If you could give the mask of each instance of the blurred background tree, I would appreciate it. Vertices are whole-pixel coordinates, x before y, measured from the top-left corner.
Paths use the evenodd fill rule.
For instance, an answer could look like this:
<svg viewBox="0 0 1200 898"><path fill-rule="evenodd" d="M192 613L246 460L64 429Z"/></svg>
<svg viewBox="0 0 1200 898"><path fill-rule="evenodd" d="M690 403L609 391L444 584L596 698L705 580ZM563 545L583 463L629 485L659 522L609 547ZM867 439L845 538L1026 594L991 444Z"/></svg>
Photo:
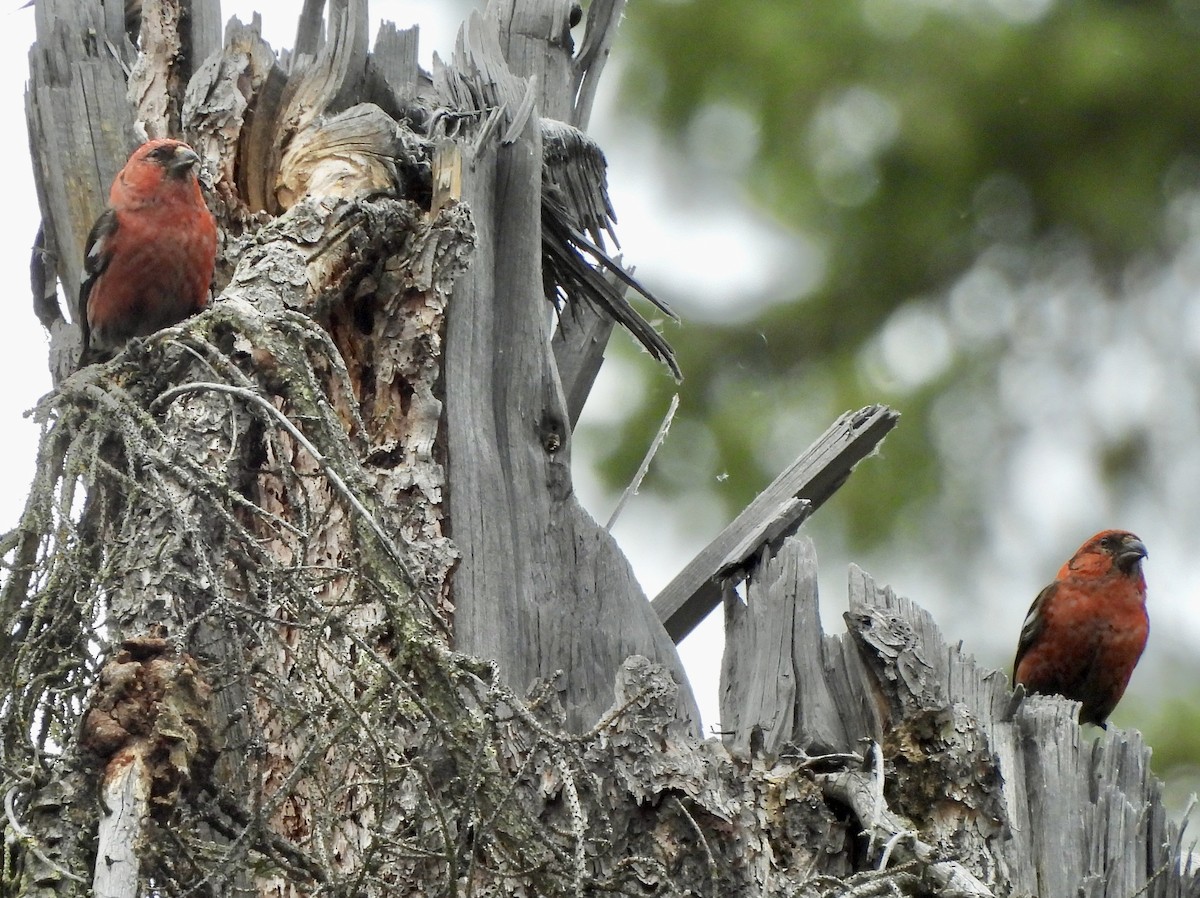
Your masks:
<svg viewBox="0 0 1200 898"><path fill-rule="evenodd" d="M1200 753L1200 715L1178 709L1200 707L1191 552L1200 523L1200 4L1196 0L638 0L630 5L620 47L621 93L602 139L618 182L633 163L621 143L650 121L661 132L658 170L677 209L661 216L680 223L710 196L739 194L711 245L682 274L638 244L627 256L685 319L668 333L685 372L680 413L645 485L640 534L691 531L699 547L842 410L881 400L902 411L901 425L810 525L826 563L851 558L933 610L945 632L1006 672L1028 602L1086 536L1108 526L1136 530L1148 544L1153 631L1147 657L1114 721L1143 729L1180 783ZM608 490L627 483L676 386L618 339L625 360L617 408L585 434Z"/></svg>

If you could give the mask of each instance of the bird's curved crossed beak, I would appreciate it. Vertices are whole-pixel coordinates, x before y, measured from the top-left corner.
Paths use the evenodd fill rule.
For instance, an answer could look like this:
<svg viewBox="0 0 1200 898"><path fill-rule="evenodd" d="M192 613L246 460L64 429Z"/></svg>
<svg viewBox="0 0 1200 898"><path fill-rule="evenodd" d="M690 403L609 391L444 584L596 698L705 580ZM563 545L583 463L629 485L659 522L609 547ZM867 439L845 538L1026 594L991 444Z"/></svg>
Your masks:
<svg viewBox="0 0 1200 898"><path fill-rule="evenodd" d="M175 150L172 158L168 166L169 171L174 175L178 176L183 174L200 162L200 158L196 152L190 148L185 146L179 146Z"/></svg>
<svg viewBox="0 0 1200 898"><path fill-rule="evenodd" d="M1121 549L1115 554L1115 562L1122 571L1129 572L1135 567L1140 560L1148 556L1148 552L1143 542L1136 538L1129 538L1122 542Z"/></svg>

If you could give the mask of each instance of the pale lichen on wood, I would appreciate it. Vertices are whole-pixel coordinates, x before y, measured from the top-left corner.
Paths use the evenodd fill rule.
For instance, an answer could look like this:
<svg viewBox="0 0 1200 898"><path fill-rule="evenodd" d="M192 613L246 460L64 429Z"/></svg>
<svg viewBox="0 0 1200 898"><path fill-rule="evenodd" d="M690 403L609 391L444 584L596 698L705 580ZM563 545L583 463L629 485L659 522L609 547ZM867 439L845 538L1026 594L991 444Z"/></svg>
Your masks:
<svg viewBox="0 0 1200 898"><path fill-rule="evenodd" d="M3 542L7 575L0 593L0 677L8 699L0 721L7 854L0 894L226 895L627 894L1103 894L1173 896L1196 891L1138 741L1114 732L1087 744L1063 703L1034 698L1013 710L1005 683L943 644L930 618L855 572L847 636L823 636L816 607L814 553L790 535L894 423L882 406L847 417L681 580L670 612L724 595L726 577L747 579L747 605L727 597L730 643L722 711L730 742L699 739L693 702L672 644L613 541L576 502L569 468L574 423L607 336L585 294L611 229L600 150L582 132L624 2L592 1L578 54L570 30L579 9L568 0L497 1L465 23L451 62L418 69L415 32L383 27L371 51L365 0L304 3L295 53L276 55L251 24L232 23L217 49L212 0L147 2L136 53L120 2L38 0L39 43L31 55L30 124L46 231L38 303L49 322L58 388L36 410L45 431L26 514ZM203 154L209 200L223 227L215 301L210 311L133 345L113 362L70 375L73 329L48 311L47 283L77 284L82 239L133 139L135 117L152 133L181 131ZM572 242L575 285L556 275L548 239ZM130 800L126 816L97 807L98 796ZM568 305L556 319L545 295Z"/></svg>

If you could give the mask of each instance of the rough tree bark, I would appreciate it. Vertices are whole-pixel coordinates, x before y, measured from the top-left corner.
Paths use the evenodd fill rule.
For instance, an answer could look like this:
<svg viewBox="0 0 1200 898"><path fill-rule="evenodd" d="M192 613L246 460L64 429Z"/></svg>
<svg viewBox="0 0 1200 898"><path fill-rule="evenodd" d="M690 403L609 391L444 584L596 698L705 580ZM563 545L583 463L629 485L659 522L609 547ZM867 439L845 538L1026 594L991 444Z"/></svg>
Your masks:
<svg viewBox="0 0 1200 898"><path fill-rule="evenodd" d="M61 895L752 894L1194 894L1139 741L1114 732L1088 744L1062 701L1012 702L1003 681L943 646L929 618L854 572L848 636L820 635L810 548L791 534L867 450L835 469L809 470L816 446L757 510L680 582L676 599L717 596L730 578L748 580L746 605L724 589L730 636L722 710L728 742L703 741L673 645L614 544L574 501L569 470L571 430L615 318L670 367L670 348L622 302L633 281L607 257L603 157L581 131L624 4L593 0L578 53L570 35L579 8L563 0L499 0L466 21L451 59L427 75L416 64L417 33L384 25L371 49L365 0L305 2L293 52L278 55L251 25L231 22L219 41L216 0L145 0L131 19L123 0L39 0L27 109L44 221L34 259L34 307L49 330L57 388L36 409L43 428L38 471L21 523L1 541L6 574L0 598L0 745L5 805L0 895ZM200 151L223 237L212 309L133 345L111 363L72 373L79 335L59 310L54 283L73 294L85 233L138 133L183 135ZM867 409L849 421L894 420L887 410Z"/></svg>

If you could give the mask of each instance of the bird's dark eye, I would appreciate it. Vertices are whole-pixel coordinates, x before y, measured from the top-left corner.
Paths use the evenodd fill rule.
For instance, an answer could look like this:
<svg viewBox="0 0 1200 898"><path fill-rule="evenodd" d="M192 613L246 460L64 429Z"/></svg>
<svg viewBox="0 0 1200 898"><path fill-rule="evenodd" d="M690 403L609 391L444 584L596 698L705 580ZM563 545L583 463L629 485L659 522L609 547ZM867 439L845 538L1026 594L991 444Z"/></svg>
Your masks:
<svg viewBox="0 0 1200 898"><path fill-rule="evenodd" d="M1118 547L1120 543L1119 538L1111 535L1104 537L1101 541L1101 547L1107 550L1112 550Z"/></svg>

